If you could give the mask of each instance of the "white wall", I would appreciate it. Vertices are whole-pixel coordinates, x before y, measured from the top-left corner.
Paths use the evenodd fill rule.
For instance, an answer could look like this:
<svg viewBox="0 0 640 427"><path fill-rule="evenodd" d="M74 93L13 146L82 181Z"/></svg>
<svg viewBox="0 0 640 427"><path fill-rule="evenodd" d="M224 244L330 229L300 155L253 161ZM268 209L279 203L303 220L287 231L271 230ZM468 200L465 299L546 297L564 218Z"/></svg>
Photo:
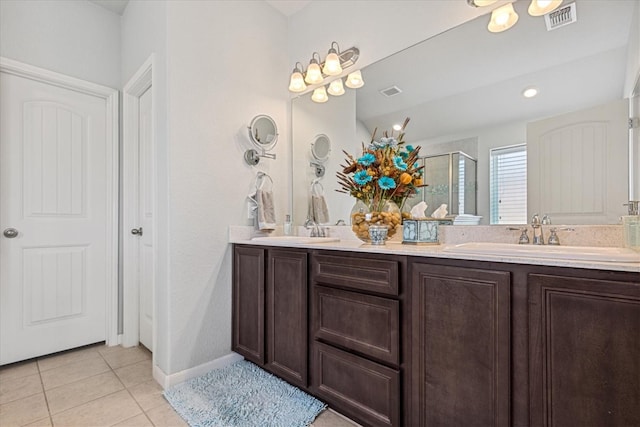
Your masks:
<svg viewBox="0 0 640 427"><path fill-rule="evenodd" d="M262 1L167 2L167 44L169 101L170 253L170 275L168 293L170 356L168 373L174 373L212 360L231 352L231 248L228 242L227 226L246 222L246 195L253 185L258 168L270 174L275 184L276 221L282 225L288 202L290 159L287 80L288 76L286 18ZM280 134L275 160L263 159L256 168L244 164L243 153L249 146L247 126L256 114L270 114L278 124Z"/></svg>
<svg viewBox="0 0 640 427"><path fill-rule="evenodd" d="M149 57L154 53L153 81L154 115L153 119L155 148L157 212L156 219L158 228L154 242L158 252L156 271L156 284L155 297L156 331L154 361L164 373L169 373L169 325L170 320L169 303L169 174L167 108L168 103L167 62L166 46L167 34L166 26L167 14L166 2L160 0L130 1L121 19L121 80L124 86Z"/></svg>
<svg viewBox="0 0 640 427"><path fill-rule="evenodd" d="M114 88L120 88L120 21L118 16L89 2L69 0L46 1L42 0L1 0L0 5L0 55L29 64Z"/></svg>
<svg viewBox="0 0 640 427"><path fill-rule="evenodd" d="M627 64L624 89L623 97L629 97L632 92L638 78L640 78L640 2L636 1L631 24L630 30L627 59Z"/></svg>
<svg viewBox="0 0 640 427"><path fill-rule="evenodd" d="M359 1L349 0L340 2L330 1L314 1L289 19L289 62L291 70L296 61L301 61L306 67L313 52L318 51L323 59L332 41L337 41L341 48L356 47L360 48L360 57L354 69L359 69L399 51L476 17L487 13L488 9L469 7L465 1L438 0L418 1L395 0Z"/></svg>

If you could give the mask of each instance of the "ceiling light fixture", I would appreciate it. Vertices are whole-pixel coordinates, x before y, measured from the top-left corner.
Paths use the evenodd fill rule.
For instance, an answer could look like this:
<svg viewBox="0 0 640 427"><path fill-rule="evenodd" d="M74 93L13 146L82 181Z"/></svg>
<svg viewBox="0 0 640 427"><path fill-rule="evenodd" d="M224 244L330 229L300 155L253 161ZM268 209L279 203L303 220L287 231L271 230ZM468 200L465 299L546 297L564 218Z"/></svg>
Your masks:
<svg viewBox="0 0 640 427"><path fill-rule="evenodd" d="M556 9L561 5L563 0L532 0L530 6L529 4L528 13L532 16L542 16L546 14L551 12Z"/></svg>
<svg viewBox="0 0 640 427"><path fill-rule="evenodd" d="M394 124L393 126L393 130L398 131L402 130L402 125L398 124Z"/></svg>
<svg viewBox="0 0 640 427"><path fill-rule="evenodd" d="M331 76L335 76L340 74L343 72L339 57L337 52L339 51L339 45L334 41L331 46L328 52L322 71L326 75ZM334 49L334 44L338 49L338 50Z"/></svg>
<svg viewBox="0 0 640 427"><path fill-rule="evenodd" d="M535 87L527 87L522 93L522 95L526 98L531 98L535 97L538 93L539 92L537 88Z"/></svg>
<svg viewBox="0 0 640 427"><path fill-rule="evenodd" d="M515 11L511 2L492 11L491 18L487 28L491 32L495 33L504 31L510 28L515 25L518 20L519 16Z"/></svg>

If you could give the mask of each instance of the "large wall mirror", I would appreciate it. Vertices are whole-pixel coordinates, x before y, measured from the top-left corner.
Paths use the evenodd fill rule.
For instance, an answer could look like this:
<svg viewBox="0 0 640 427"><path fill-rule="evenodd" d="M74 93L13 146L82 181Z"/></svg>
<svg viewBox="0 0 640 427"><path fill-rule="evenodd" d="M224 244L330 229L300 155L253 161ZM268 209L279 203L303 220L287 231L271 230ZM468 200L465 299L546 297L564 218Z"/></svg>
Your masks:
<svg viewBox="0 0 640 427"><path fill-rule="evenodd" d="M630 93L625 93L625 81L639 72L629 58L629 44L633 26L638 24L634 1L607 1L577 0L577 22L549 31L542 17L536 18L527 15L528 2L518 1L513 4L520 17L515 27L496 35L486 30L488 16L480 17L368 66L362 70L365 86L322 104L312 102L308 93L292 100L293 146L293 206L295 223L303 224L308 212L310 186L316 175L310 165L310 146L315 135L326 134L332 143L331 155L325 164L326 172L322 182L332 224L341 219L347 221L354 199L335 191L338 187L335 174L343 160L342 150L358 155L362 142L368 142L373 128L390 129L406 117L412 118L404 137L408 143L421 146L424 156L461 151L477 160L477 215L482 215L482 224L489 224L493 213L490 201L490 166L492 149L527 143L527 185L522 201L527 200L527 219L533 212L548 213L556 223L576 224L615 223L626 211L623 205L629 197L629 173L636 166L629 162L627 119ZM525 98L522 91L531 87L538 88L538 96ZM396 95L388 97L381 93L394 86L400 90Z"/></svg>

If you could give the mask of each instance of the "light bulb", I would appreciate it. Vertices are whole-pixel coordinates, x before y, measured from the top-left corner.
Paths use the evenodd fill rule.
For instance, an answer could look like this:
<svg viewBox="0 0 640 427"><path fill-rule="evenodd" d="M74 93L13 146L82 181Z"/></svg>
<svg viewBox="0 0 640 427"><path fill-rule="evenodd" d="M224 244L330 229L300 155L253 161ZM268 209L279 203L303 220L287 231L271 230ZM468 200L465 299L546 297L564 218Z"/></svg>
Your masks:
<svg viewBox="0 0 640 427"><path fill-rule="evenodd" d="M402 130L402 125L398 124L394 124L393 126L393 130L398 131Z"/></svg>
<svg viewBox="0 0 640 427"><path fill-rule="evenodd" d="M518 15L513 8L513 4L509 3L492 11L491 18L487 28L491 32L495 33L504 31L512 27L518 20Z"/></svg>
<svg viewBox="0 0 640 427"><path fill-rule="evenodd" d="M534 87L528 87L522 93L525 98L531 98L535 97L538 93L538 89Z"/></svg>
<svg viewBox="0 0 640 427"><path fill-rule="evenodd" d="M316 61L312 59L312 60L308 68L306 73L305 82L309 84L317 84L322 83L323 79L320 67Z"/></svg>
<svg viewBox="0 0 640 427"><path fill-rule="evenodd" d="M295 69L291 76L290 80L289 91L294 92L300 92L304 91L307 87L305 83L301 72L297 69Z"/></svg>
<svg viewBox="0 0 640 427"><path fill-rule="evenodd" d="M346 86L353 89L359 88L363 86L364 84L360 70L353 72L349 74L345 83Z"/></svg>
<svg viewBox="0 0 640 427"><path fill-rule="evenodd" d="M325 75L333 76L338 75L342 73L342 69L339 58L337 54L334 49L331 49L325 61L324 66L322 70Z"/></svg>
<svg viewBox="0 0 640 427"><path fill-rule="evenodd" d="M338 79L331 82L328 89L328 93L334 96L339 96L344 94L345 92L342 81L342 79Z"/></svg>
<svg viewBox="0 0 640 427"><path fill-rule="evenodd" d="M323 86L316 88L313 93L311 98L314 102L321 103L327 102L328 98L328 96L326 90L324 86Z"/></svg>
<svg viewBox="0 0 640 427"><path fill-rule="evenodd" d="M532 16L541 16L551 12L560 6L563 0L532 0L530 6L529 4L528 13Z"/></svg>

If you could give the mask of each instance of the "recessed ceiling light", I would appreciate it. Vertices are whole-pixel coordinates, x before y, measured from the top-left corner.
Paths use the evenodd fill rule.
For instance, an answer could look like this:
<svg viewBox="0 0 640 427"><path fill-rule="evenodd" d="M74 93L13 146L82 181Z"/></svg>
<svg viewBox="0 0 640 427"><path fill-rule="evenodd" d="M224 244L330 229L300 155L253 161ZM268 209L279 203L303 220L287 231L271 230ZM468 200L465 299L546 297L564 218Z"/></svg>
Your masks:
<svg viewBox="0 0 640 427"><path fill-rule="evenodd" d="M396 131L400 131L402 129L402 125L398 124L394 124L393 127L394 130Z"/></svg>
<svg viewBox="0 0 640 427"><path fill-rule="evenodd" d="M535 97L538 93L538 89L534 87L527 87L522 93L522 95L526 98L530 98Z"/></svg>

